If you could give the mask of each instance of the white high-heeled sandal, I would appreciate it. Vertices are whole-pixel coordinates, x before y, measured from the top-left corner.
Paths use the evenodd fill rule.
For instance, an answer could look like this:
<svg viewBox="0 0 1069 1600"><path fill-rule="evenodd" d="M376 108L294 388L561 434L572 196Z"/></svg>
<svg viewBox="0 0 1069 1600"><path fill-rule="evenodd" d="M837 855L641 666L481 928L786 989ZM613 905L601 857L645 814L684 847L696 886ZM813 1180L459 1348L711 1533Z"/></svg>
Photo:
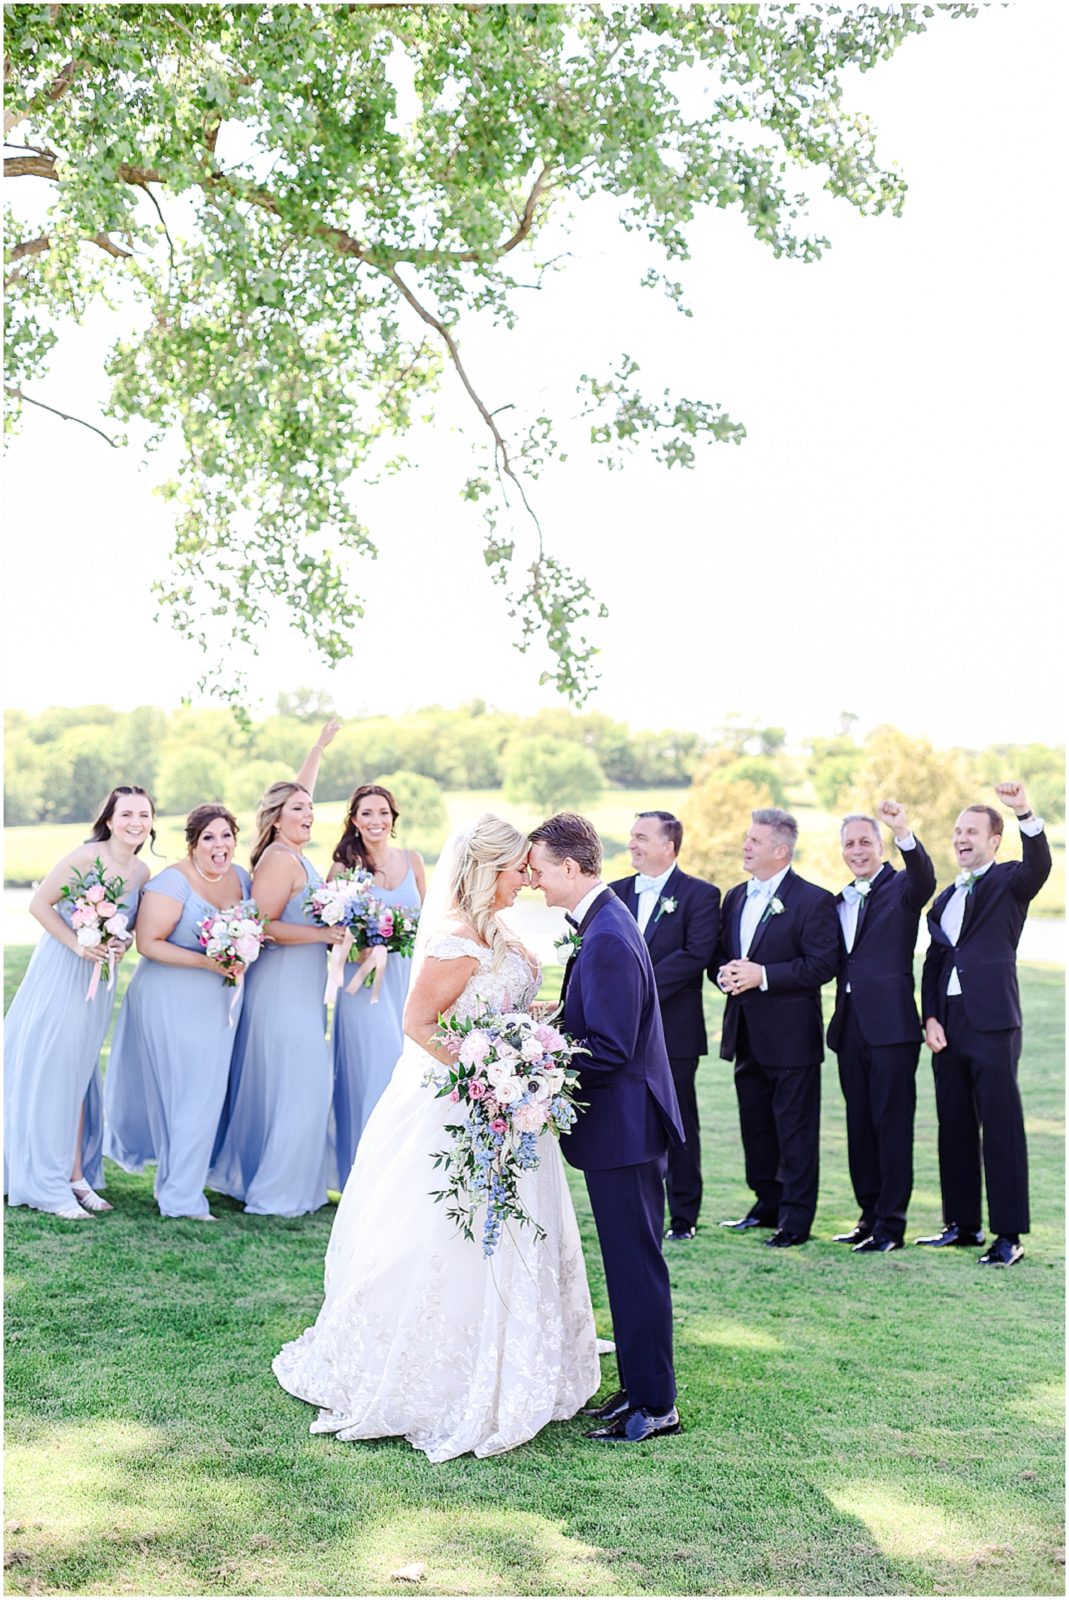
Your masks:
<svg viewBox="0 0 1069 1600"><path fill-rule="evenodd" d="M80 1205L72 1204L72 1206L50 1213L66 1220L77 1220L82 1221L90 1219L90 1213L82 1208Z"/></svg>
<svg viewBox="0 0 1069 1600"><path fill-rule="evenodd" d="M89 1213L102 1213L114 1210L112 1205L95 1192L85 1179L71 1182L72 1192L80 1207Z"/></svg>

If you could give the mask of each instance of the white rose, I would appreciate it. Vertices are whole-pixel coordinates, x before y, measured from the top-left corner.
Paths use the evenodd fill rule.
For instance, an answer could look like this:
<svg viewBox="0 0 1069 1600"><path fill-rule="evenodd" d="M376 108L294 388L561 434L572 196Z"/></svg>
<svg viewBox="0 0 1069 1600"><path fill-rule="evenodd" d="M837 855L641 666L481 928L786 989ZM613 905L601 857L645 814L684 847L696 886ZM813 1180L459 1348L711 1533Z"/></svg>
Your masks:
<svg viewBox="0 0 1069 1600"><path fill-rule="evenodd" d="M495 1097L500 1105L507 1106L513 1103L520 1098L522 1090L520 1085L515 1078L509 1076L496 1083L494 1089Z"/></svg>
<svg viewBox="0 0 1069 1600"><path fill-rule="evenodd" d="M110 917L104 925L106 930L111 937L122 938L126 937L128 929L128 917L123 913L119 912Z"/></svg>
<svg viewBox="0 0 1069 1600"><path fill-rule="evenodd" d="M99 927L82 926L78 931L76 935L78 943L82 946L90 949L98 947L102 942L102 935Z"/></svg>
<svg viewBox="0 0 1069 1600"><path fill-rule="evenodd" d="M498 1040L495 1047L498 1059L503 1062L512 1063L516 1062L520 1059L518 1051L505 1040Z"/></svg>
<svg viewBox="0 0 1069 1600"><path fill-rule="evenodd" d="M337 902L332 902L325 905L320 912L320 919L322 923L329 926L337 924L341 920L344 913L344 906Z"/></svg>
<svg viewBox="0 0 1069 1600"><path fill-rule="evenodd" d="M520 1051L523 1061L532 1062L541 1060L545 1052L542 1044L532 1033L524 1039Z"/></svg>
<svg viewBox="0 0 1069 1600"><path fill-rule="evenodd" d="M510 1062L497 1060L487 1064L485 1069L486 1075L491 1084L495 1085L512 1076L512 1066Z"/></svg>
<svg viewBox="0 0 1069 1600"><path fill-rule="evenodd" d="M228 925L225 919L216 919L211 925L209 931L210 937L217 940L226 938L228 931Z"/></svg>

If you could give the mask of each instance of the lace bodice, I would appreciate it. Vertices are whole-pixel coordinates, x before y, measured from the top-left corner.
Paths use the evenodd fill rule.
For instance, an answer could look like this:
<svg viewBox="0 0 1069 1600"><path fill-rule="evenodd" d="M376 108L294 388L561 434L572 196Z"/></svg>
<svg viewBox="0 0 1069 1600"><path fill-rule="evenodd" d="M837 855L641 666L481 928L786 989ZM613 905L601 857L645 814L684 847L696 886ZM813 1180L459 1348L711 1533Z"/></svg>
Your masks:
<svg viewBox="0 0 1069 1600"><path fill-rule="evenodd" d="M534 971L523 954L511 948L497 970L492 967L492 952L475 941L444 929L430 936L426 949L425 956L445 960L466 956L475 957L480 963L479 968L468 981L452 1009L453 1014L465 1018L490 1009L503 1012L527 1009L538 992L542 971L536 962Z"/></svg>

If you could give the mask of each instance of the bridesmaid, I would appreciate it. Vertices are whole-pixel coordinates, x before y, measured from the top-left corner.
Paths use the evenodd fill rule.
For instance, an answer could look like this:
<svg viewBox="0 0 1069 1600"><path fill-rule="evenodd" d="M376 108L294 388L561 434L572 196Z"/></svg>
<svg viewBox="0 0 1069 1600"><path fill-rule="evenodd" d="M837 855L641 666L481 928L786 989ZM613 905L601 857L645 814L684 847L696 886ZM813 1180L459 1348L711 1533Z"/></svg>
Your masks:
<svg viewBox="0 0 1069 1600"><path fill-rule="evenodd" d="M238 827L228 808L215 802L195 807L186 820L187 858L164 869L146 885L136 932L141 961L126 994L113 1041L105 1088L106 1154L129 1171L142 1171L147 1162L157 1162L154 1192L161 1216L213 1221L204 1189L216 1131L225 1099L235 1028L230 1021L234 989L224 983L225 969L202 951L196 926L206 917L250 897L250 876L233 862Z"/></svg>
<svg viewBox="0 0 1069 1600"><path fill-rule="evenodd" d="M337 1153L337 1189L343 1189L365 1124L391 1076L403 1046L402 1014L411 977L411 958L393 953L388 958L377 1005L370 1005L370 990L361 987L353 996L343 990L338 993L333 1023L334 1095ZM419 854L390 844L399 814L393 794L378 784L359 785L349 802L343 835L334 852L329 878L343 870L357 868L374 874L376 897L385 904L418 908L426 892L424 864Z"/></svg>
<svg viewBox="0 0 1069 1600"><path fill-rule="evenodd" d="M103 1185L101 1086L98 1059L113 1011L116 991L101 982L91 1003L85 998L95 962L120 960L133 937L91 949L79 944L70 921L73 907L61 899L62 888L100 859L107 877L120 876L125 884L121 905L132 927L149 868L136 859L146 840L154 840L154 806L145 788L123 784L112 790L95 821L90 839L59 862L40 883L29 908L44 929L4 1024L5 1076L4 1091L5 1189L11 1205L26 1205L74 1221L113 1208L95 1192Z"/></svg>
<svg viewBox="0 0 1069 1600"><path fill-rule="evenodd" d="M234 1052L224 1134L209 1177L210 1185L243 1201L248 1214L295 1216L313 1211L326 1203L330 1150L329 1128L333 1069L325 1036L325 946L342 941L344 930L319 926L302 907L307 890L323 880L303 854L313 823L313 790L322 754L340 725L332 720L326 724L295 780L273 783L263 796L256 817L257 838L251 855L254 897L268 919L269 944L247 974L245 1004Z"/></svg>

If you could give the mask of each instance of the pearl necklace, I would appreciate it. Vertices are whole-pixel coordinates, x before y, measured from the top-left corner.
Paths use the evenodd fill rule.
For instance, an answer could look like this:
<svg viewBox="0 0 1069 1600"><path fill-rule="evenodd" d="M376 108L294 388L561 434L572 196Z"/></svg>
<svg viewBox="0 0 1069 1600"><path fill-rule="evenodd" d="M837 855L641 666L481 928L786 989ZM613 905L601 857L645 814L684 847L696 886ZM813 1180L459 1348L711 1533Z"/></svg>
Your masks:
<svg viewBox="0 0 1069 1600"><path fill-rule="evenodd" d="M207 874L202 871L191 857L191 863L198 874L205 882L212 884L216 884L222 881L226 877L228 869L221 874L214 877Z"/></svg>

